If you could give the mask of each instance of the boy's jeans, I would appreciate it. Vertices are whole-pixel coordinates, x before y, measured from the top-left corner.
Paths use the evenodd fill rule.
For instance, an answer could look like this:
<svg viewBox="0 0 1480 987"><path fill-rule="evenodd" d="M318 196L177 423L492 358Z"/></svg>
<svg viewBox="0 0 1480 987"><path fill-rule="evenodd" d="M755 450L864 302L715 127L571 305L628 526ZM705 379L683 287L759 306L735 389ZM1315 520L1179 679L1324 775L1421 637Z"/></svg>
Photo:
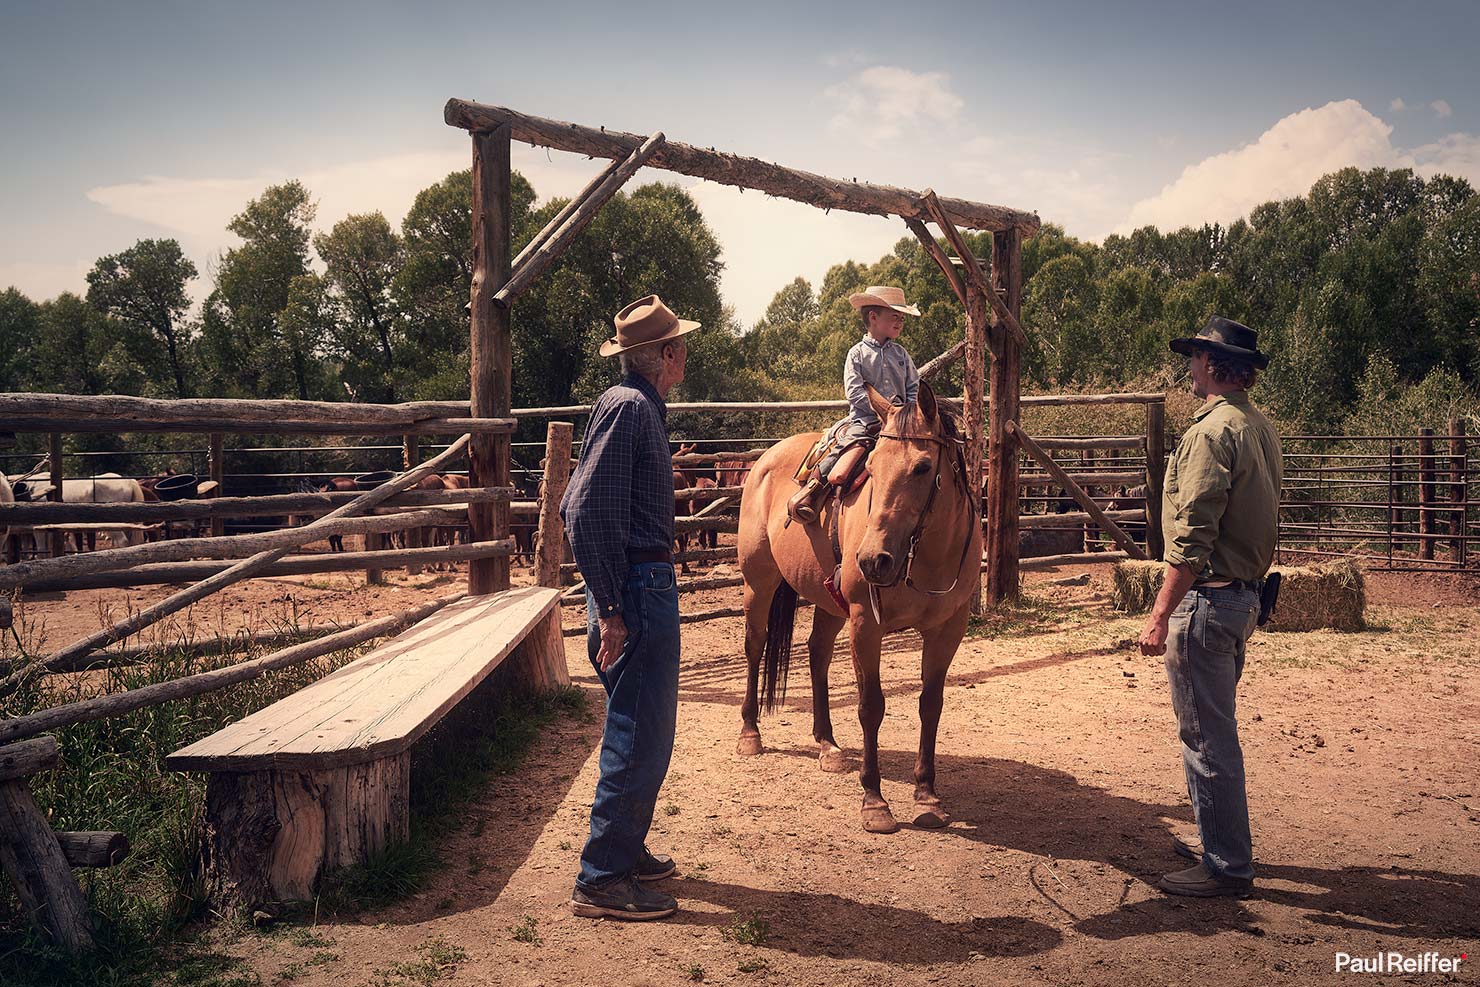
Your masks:
<svg viewBox="0 0 1480 987"><path fill-rule="evenodd" d="M675 736L680 645L678 597L673 566L668 563L643 563L632 566L623 589L623 617L629 635L618 661L605 672L596 671L607 693L607 711L600 757L600 775L591 812L590 835L582 854L577 886L592 891L635 870L653 817L656 799L669 767ZM600 642L596 602L587 590L588 654L595 668Z"/></svg>
<svg viewBox="0 0 1480 987"><path fill-rule="evenodd" d="M1246 641L1257 625L1259 594L1247 589L1202 587L1189 591L1170 617L1165 662L1181 740L1188 793L1204 847L1203 863L1212 874L1252 880L1252 851L1242 754L1237 732L1235 692L1244 665Z"/></svg>

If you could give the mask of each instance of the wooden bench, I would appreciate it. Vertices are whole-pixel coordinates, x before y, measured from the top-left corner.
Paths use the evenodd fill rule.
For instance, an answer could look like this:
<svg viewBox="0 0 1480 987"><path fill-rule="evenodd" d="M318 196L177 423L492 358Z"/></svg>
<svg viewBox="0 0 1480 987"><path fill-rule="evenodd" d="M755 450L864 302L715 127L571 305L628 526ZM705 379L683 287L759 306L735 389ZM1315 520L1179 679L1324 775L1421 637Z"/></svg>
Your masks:
<svg viewBox="0 0 1480 987"><path fill-rule="evenodd" d="M168 756L166 765L176 770L210 772L206 797L206 865L213 892L223 904L251 907L263 902L309 900L323 872L365 861L370 854L407 837L409 829L409 748L510 655L515 654L523 680L540 689L567 683L557 588L530 587L460 600L306 688Z"/></svg>

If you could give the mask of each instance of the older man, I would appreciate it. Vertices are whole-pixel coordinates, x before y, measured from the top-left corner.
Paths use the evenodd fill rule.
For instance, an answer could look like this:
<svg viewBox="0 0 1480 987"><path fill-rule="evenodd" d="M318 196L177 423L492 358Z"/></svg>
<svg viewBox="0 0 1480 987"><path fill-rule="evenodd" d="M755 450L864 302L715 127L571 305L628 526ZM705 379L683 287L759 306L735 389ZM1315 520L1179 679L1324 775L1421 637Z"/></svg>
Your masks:
<svg viewBox="0 0 1480 987"><path fill-rule="evenodd" d="M1178 721L1186 779L1200 840L1175 840L1176 851L1196 861L1192 867L1162 876L1159 887L1168 893L1195 897L1246 896L1254 875L1243 761L1236 723L1236 690L1244 664L1246 643L1258 623L1262 588L1275 551L1283 463L1279 439L1269 421L1251 403L1247 393L1270 360L1257 347L1257 333L1242 324L1214 316L1197 336L1171 341L1170 349L1189 358L1193 395L1205 399L1167 466L1163 492L1164 582L1139 641L1144 655L1165 655L1173 705Z"/></svg>
<svg viewBox="0 0 1480 987"><path fill-rule="evenodd" d="M615 318L616 335L599 347L602 357L619 356L624 378L595 402L583 439L581 459L560 507L576 562L586 583L589 656L607 693L607 712L589 834L571 901L574 915L635 920L660 919L676 912L676 899L644 885L674 873L672 858L650 854L645 845L657 796L669 766L675 735L680 640L678 598L671 556L675 504L664 399L685 374L686 346L682 337L700 324L679 319L653 294L626 306Z"/></svg>

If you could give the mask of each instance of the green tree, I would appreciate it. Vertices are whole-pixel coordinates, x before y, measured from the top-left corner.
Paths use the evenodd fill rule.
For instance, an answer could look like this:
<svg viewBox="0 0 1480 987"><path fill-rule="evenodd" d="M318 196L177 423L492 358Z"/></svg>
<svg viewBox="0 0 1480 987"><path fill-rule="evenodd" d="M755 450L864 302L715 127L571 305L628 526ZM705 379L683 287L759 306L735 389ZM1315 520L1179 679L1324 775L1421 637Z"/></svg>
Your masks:
<svg viewBox="0 0 1480 987"><path fill-rule="evenodd" d="M186 382L183 351L188 340L182 327L182 322L191 304L185 285L197 275L196 265L184 256L177 240L144 239L125 251L99 259L88 276L88 302L125 325L154 335L164 347L176 397L187 397L192 393Z"/></svg>
<svg viewBox="0 0 1480 987"><path fill-rule="evenodd" d="M218 266L215 288L204 305L202 340L209 372L230 393L253 397L321 398L310 389L311 374L306 370L318 354L304 350L302 339L283 333L279 319L288 303L292 281L308 273L310 227L317 211L306 188L296 180L269 187L228 224L228 229L244 240L242 245L226 251Z"/></svg>
<svg viewBox="0 0 1480 987"><path fill-rule="evenodd" d="M330 233L314 236L313 245L326 266L325 281L337 306L338 317L328 323L330 351L339 362L345 386L360 400L391 402L397 400L398 369L406 365L404 321L397 309L390 289L405 260L401 241L381 212L349 216L335 224Z"/></svg>
<svg viewBox="0 0 1480 987"><path fill-rule="evenodd" d="M34 355L41 333L41 308L13 286L0 294L0 391L24 391L38 389L35 383L38 362Z"/></svg>

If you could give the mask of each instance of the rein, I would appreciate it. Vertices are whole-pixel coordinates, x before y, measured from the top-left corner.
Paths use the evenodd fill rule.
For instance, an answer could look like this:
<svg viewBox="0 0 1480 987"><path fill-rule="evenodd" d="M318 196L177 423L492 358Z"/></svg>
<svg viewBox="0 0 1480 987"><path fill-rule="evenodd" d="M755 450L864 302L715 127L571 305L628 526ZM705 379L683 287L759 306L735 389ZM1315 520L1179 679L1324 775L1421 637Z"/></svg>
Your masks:
<svg viewBox="0 0 1480 987"><path fill-rule="evenodd" d="M947 448L955 452L951 462L954 481L961 484L969 511L975 518L974 501L966 475L963 449L964 441L954 436L946 439L925 435L908 435L881 431L876 438L928 442L941 447L936 463L936 473L924 506L909 539L909 547L905 565L892 583L880 584L866 578L870 586L870 599L876 621L881 617L877 591L879 587L888 588L898 584L901 578L910 588L927 596L935 597L948 595L956 589L970 548L971 540L969 533L965 539L955 578L949 587L939 590L926 589L916 585L911 577L917 544L923 533L941 487ZM868 513L871 517L873 488L870 484Z"/></svg>

